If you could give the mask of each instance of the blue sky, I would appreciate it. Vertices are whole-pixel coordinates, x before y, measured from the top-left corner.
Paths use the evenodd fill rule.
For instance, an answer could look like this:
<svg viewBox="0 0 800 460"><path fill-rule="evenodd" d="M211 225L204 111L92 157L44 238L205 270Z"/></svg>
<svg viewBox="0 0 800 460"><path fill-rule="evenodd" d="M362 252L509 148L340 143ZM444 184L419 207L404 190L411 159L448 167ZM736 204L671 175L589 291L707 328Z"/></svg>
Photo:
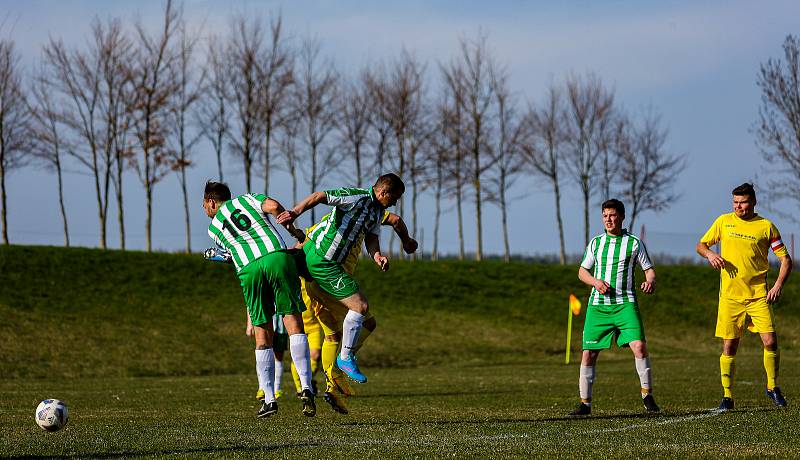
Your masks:
<svg viewBox="0 0 800 460"><path fill-rule="evenodd" d="M232 14L263 15L282 11L287 32L298 39L312 34L321 40L323 51L345 72L372 61L395 56L405 47L426 63L432 78L439 62L448 60L456 54L459 36L474 37L480 29L488 33L490 48L508 68L520 103L539 100L550 81L561 81L566 73L593 71L617 91L617 100L634 114L652 105L669 128L669 149L687 154L689 166L674 186L684 194L663 214L645 213L638 222L646 224L650 250L690 256L695 239L704 232L716 215L730 210L730 189L747 180L765 181L764 165L750 131L757 117L760 96L755 81L760 63L780 55L785 35L799 32L800 3L788 1L760 2L736 1L688 2L532 2L510 1L480 2L228 1L189 0L185 2L185 19L205 32L225 33ZM157 24L161 1L13 1L0 1L3 21L2 35L14 38L27 66L35 62L47 36L60 37L69 43L80 44L87 38L91 18L122 17L129 25L137 15L147 24ZM53 177L37 170L19 170L9 178L11 243L62 244ZM512 203L510 222L512 251L522 254L555 253L558 243L551 195L546 188L527 180L518 185L514 195L526 197ZM156 189L154 248L175 251L183 247L182 211L179 207L177 180L168 176ZM87 176L69 174L67 204L74 244L97 246L98 234L93 193ZM132 248L144 248L144 193L132 174L126 188L128 245ZM564 207L568 252L582 252L582 212L575 187L569 184ZM207 223L198 206L204 180L213 176L213 162L202 160L191 174L196 179L191 192L199 201L192 220L195 251L209 245L204 230ZM489 204L484 225L484 249L491 254L503 251L498 212ZM441 245L447 253L457 250L453 213L446 215ZM421 212L425 248L431 248L433 204L423 201ZM761 207L762 214L773 219L785 235L799 231L798 225L781 219ZM466 220L467 248L474 248L474 223ZM234 192L244 192L242 174L230 177ZM289 183L281 173L275 176L275 196ZM118 246L113 214L109 225L111 247ZM598 211L591 232L601 231ZM333 181L324 186L344 185Z"/></svg>

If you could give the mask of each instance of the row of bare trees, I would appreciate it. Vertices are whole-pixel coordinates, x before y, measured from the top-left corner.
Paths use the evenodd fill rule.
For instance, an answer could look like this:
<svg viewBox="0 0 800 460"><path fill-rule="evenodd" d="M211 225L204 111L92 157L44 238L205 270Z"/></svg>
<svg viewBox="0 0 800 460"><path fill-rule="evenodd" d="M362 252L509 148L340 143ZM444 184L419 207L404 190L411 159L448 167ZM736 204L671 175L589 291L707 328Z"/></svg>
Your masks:
<svg viewBox="0 0 800 460"><path fill-rule="evenodd" d="M153 31L138 22L127 32L119 19L93 22L89 45L71 47L54 38L45 44L40 65L33 70L30 87L22 86L19 60L10 41L0 41L0 188L2 192L3 239L7 243L5 171L34 159L56 171L65 242L70 245L62 182L65 162L78 165L93 178L102 249L107 247L109 199L116 200L121 249L125 247L123 178L136 174L146 196L146 248L152 250L153 194L157 184L174 172L183 195L187 251L191 251L188 191L189 171L200 153L213 152L220 180L233 168L244 173L245 188L253 192L253 178L259 174L267 194L276 169L291 176L291 199L296 202L302 182L313 192L332 176L352 185L367 186L375 175L392 170L405 179L409 190L399 206L413 233L433 227L432 257L438 257L443 209L455 209L460 258L468 254L463 231L470 220L475 227L474 257L482 260L485 203L498 206L502 231L506 261L511 255L508 224L509 204L519 197L519 179L527 179L526 189L538 183L553 190L562 264L566 257L561 203L565 188L574 186L582 196L587 243L591 202L617 195L627 202L631 226L641 212L662 210L673 202L672 182L685 166L684 157L667 151L667 133L659 116L651 110L634 119L615 100L615 92L594 74L569 75L563 83L551 83L541 101L528 101L510 88L510 71L493 57L485 35L462 40L454 58L430 68L409 52L343 74L322 52L318 39L293 40L284 30L281 18L235 17L226 33L217 35L188 30L179 7L166 0L161 25ZM420 199L434 201L435 215L420 219L418 204ZM539 207L525 191L521 208L536 214Z"/></svg>

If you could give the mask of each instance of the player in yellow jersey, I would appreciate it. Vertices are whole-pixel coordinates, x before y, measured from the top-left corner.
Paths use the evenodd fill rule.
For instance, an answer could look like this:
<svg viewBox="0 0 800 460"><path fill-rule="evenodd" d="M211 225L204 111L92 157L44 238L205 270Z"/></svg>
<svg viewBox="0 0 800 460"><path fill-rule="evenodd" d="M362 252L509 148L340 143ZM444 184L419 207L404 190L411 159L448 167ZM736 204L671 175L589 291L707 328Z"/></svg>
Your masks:
<svg viewBox="0 0 800 460"><path fill-rule="evenodd" d="M349 412L343 397L352 396L354 392L349 384L345 375L336 365L336 361L342 336L343 321L349 310L341 301L328 294L314 282L307 282L301 278L303 299L308 309L314 311L324 334L324 340L322 344L322 365L327 379L324 400L329 403L334 411L344 414ZM405 252L411 254L415 252L418 246L417 241L410 237L405 223L398 215L385 211L381 223L392 227L401 240ZM351 275L355 272L361 252L363 236L353 246L343 264L344 271ZM353 353L357 352L376 327L377 323L374 317L368 310ZM311 234L316 225L306 230L306 235ZM320 220L327 219L327 215Z"/></svg>
<svg viewBox="0 0 800 460"><path fill-rule="evenodd" d="M782 288L792 270L792 261L781 239L778 229L768 220L755 213L756 195L752 184L745 183L733 190L733 212L718 217L696 246L697 252L708 260L711 266L721 271L716 336L723 339L723 350L720 360L721 381L724 393L718 411L726 411L734 408L732 385L735 368L735 356L749 316L754 326L753 331L759 333L764 347L763 360L767 377L766 394L777 407L786 407L787 403L776 383L779 366L779 355L777 337L774 326L772 306L780 297ZM779 273L771 289L767 290L768 254L770 248L780 261ZM717 254L708 247L720 242L722 254Z"/></svg>

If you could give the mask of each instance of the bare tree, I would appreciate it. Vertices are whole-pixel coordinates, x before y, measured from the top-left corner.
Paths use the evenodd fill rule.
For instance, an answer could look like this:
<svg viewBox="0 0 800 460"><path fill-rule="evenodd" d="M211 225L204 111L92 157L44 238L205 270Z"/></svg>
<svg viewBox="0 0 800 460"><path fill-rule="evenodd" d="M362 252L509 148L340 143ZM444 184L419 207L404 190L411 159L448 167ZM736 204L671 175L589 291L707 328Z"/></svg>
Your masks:
<svg viewBox="0 0 800 460"><path fill-rule="evenodd" d="M279 154L283 161L285 169L290 175L292 183L292 203L298 202L298 169L300 165L300 159L297 149L297 139L299 135L300 125L299 113L295 110L290 110L282 119L275 132ZM298 100L293 95L292 100Z"/></svg>
<svg viewBox="0 0 800 460"><path fill-rule="evenodd" d="M492 80L497 65L489 53L486 36L481 34L475 41L460 39L460 56L454 65L461 70L453 75L460 77L464 95L462 99L466 130L463 134L467 144L467 165L473 189L473 198L475 202L476 244L476 260L480 261L483 257L482 240L482 196L483 188L482 177L491 165L488 159L489 132L492 106L494 99Z"/></svg>
<svg viewBox="0 0 800 460"><path fill-rule="evenodd" d="M324 177L334 169L338 152L336 148L326 141L328 136L336 127L338 112L335 102L337 95L338 76L331 61L320 61L320 45L317 39L305 39L301 47L300 56L300 66L297 78L296 102L301 126L301 141L309 148L306 152L310 168L308 179L311 191L316 191ZM311 221L316 221L313 207L311 213Z"/></svg>
<svg viewBox="0 0 800 460"><path fill-rule="evenodd" d="M281 111L285 109L289 93L289 89L293 83L293 57L291 51L282 35L282 19L280 15L270 23L270 41L264 55L259 59L257 69L259 77L260 118L264 139L262 145L263 154L261 161L264 167L265 194L269 193L271 162L271 152L273 131L281 116Z"/></svg>
<svg viewBox="0 0 800 460"><path fill-rule="evenodd" d="M225 52L221 43L217 37L212 36L209 40L206 56L207 64L204 72L207 77L200 93L201 97L195 108L195 124L199 127L199 131L209 140L214 150L217 164L219 181L224 181L222 159L225 140L230 127L230 109L228 101L231 90L229 83L227 63L224 56Z"/></svg>
<svg viewBox="0 0 800 460"><path fill-rule="evenodd" d="M14 42L9 40L0 40L0 197L3 244L9 245L7 214L7 202L6 179L8 172L23 165L26 160L24 154L28 149L30 115L28 109L25 91L21 83L21 79L18 55L14 49Z"/></svg>
<svg viewBox="0 0 800 460"><path fill-rule="evenodd" d="M599 77L591 73L584 77L573 75L568 76L566 81L567 113L566 133L569 147L566 152L566 168L578 184L584 203L584 224L585 244L588 245L590 227L589 214L590 198L597 182L597 162L601 157L597 148L610 126L607 119L612 116L614 97L614 92L605 87Z"/></svg>
<svg viewBox="0 0 800 460"><path fill-rule="evenodd" d="M367 88L368 102L367 108L369 112L368 118L370 125L369 135L367 141L372 147L371 159L373 164L368 165L368 174L375 176L385 173L385 164L390 151L390 141L392 134L392 121L384 107L388 106L389 88L388 78L385 66L380 64L366 70L361 74L362 85Z"/></svg>
<svg viewBox="0 0 800 460"><path fill-rule="evenodd" d="M489 170L487 201L496 203L500 207L502 229L504 241L504 261L509 262L511 257L508 230L508 203L513 198L509 196L509 191L523 171L523 158L521 149L526 127L518 112L508 85L508 73L504 70L498 69L492 79L493 91L495 99L497 124L496 142L491 151L491 162L492 166Z"/></svg>
<svg viewBox="0 0 800 460"><path fill-rule="evenodd" d="M363 187L364 151L370 131L371 119L369 86L361 84L368 72L364 71L358 83L351 82L343 86L339 97L341 120L339 127L342 149L346 156L352 157L356 169L355 182L358 187Z"/></svg>
<svg viewBox="0 0 800 460"><path fill-rule="evenodd" d="M448 173L446 182L456 202L457 231L459 243L459 260L465 260L465 250L463 224L463 208L464 186L466 182L467 169L465 165L466 150L463 137L466 130L466 120L464 114L464 98L466 97L464 83L463 70L455 61L446 66L440 66L443 83L443 99L440 118L444 125L439 128L443 131L444 144L450 152L444 158Z"/></svg>
<svg viewBox="0 0 800 460"><path fill-rule="evenodd" d="M660 116L651 109L643 116L641 126L637 127L622 119L617 123L615 149L619 159L622 188L622 196L628 204L630 218L629 227L633 228L638 214L649 210L658 212L669 207L680 195L673 190L676 180L685 168L685 156L670 154L664 151L668 132L662 125Z"/></svg>
<svg viewBox="0 0 800 460"><path fill-rule="evenodd" d="M761 105L759 109L759 121L754 129L756 137L756 143L768 165L771 178L768 182L770 197L777 200L788 199L800 205L800 38L789 34L783 44L784 60L771 58L765 63L761 65L757 80L757 84L761 90Z"/></svg>
<svg viewBox="0 0 800 460"><path fill-rule="evenodd" d="M32 83L31 92L32 97L30 110L31 118L31 125L30 137L32 141L31 152L45 167L54 171L56 175L59 207L63 225L65 247L70 247L69 229L64 200L63 171L64 151L73 148L66 136L62 136L63 126L62 117L58 107L60 101L54 101L57 93L48 73L48 66L42 65Z"/></svg>
<svg viewBox="0 0 800 460"><path fill-rule="evenodd" d="M187 31L185 23L179 25L179 40L174 51L176 58L175 64L171 70L176 74L171 78L176 84L169 104L172 114L172 121L174 128L171 133L171 146L167 151L170 156L171 165L178 178L183 198L184 212L186 254L191 253L191 233L187 176L185 171L193 165L192 159L195 146L202 136L200 131L191 129L189 118L190 114L200 97L200 89L205 78L204 72L199 71L194 62L194 51L198 40L197 35Z"/></svg>
<svg viewBox="0 0 800 460"><path fill-rule="evenodd" d="M560 175L562 168L563 151L565 140L564 128L566 115L564 106L563 95L557 86L551 85L541 108L530 107L525 121L528 126L527 133L525 140L522 144L522 152L529 170L533 175L545 178L549 183L553 190L560 247L559 260L563 266L566 262L563 222L561 212L561 190Z"/></svg>
<svg viewBox="0 0 800 460"><path fill-rule="evenodd" d="M229 145L232 153L242 158L245 177L246 190L252 191L252 167L258 156L260 145L261 108L259 59L263 53L263 34L259 18L252 21L240 16L231 23L231 39L226 52L229 84L231 91L229 95L233 113L233 127L228 132Z"/></svg>
<svg viewBox="0 0 800 460"><path fill-rule="evenodd" d="M158 33L151 35L143 23L137 22L136 27L138 46L133 73L134 99L130 108L132 115L139 154L132 162L145 189L146 205L146 250L152 252L152 211L154 186L168 173L170 164L167 151L167 139L170 127L170 98L176 87L172 67L176 61L171 46L181 21L181 12L173 6L172 0L167 0L164 9L163 22Z"/></svg>

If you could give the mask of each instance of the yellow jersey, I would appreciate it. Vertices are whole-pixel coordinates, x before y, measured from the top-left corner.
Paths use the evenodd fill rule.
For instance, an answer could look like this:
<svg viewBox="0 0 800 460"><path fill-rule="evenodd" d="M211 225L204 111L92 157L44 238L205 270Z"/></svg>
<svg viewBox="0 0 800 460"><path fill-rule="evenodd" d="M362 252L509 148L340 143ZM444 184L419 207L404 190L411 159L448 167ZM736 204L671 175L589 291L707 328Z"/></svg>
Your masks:
<svg viewBox="0 0 800 460"><path fill-rule="evenodd" d="M721 242L721 256L725 261L725 266L720 275L720 296L729 299L757 299L766 297L767 291L766 275L769 268L768 253L770 249L780 258L788 255L777 228L768 220L758 215L749 220L743 220L734 213L719 216L699 241L709 246Z"/></svg>
<svg viewBox="0 0 800 460"><path fill-rule="evenodd" d="M361 248L365 235L362 234L353 246L342 265L345 272L352 276L358 263L358 260L361 253ZM384 213L381 219L381 224L385 223L389 216L389 211L384 209ZM314 224L306 230L306 235L310 235L318 224ZM328 218L329 214L327 214L320 219L321 222Z"/></svg>

